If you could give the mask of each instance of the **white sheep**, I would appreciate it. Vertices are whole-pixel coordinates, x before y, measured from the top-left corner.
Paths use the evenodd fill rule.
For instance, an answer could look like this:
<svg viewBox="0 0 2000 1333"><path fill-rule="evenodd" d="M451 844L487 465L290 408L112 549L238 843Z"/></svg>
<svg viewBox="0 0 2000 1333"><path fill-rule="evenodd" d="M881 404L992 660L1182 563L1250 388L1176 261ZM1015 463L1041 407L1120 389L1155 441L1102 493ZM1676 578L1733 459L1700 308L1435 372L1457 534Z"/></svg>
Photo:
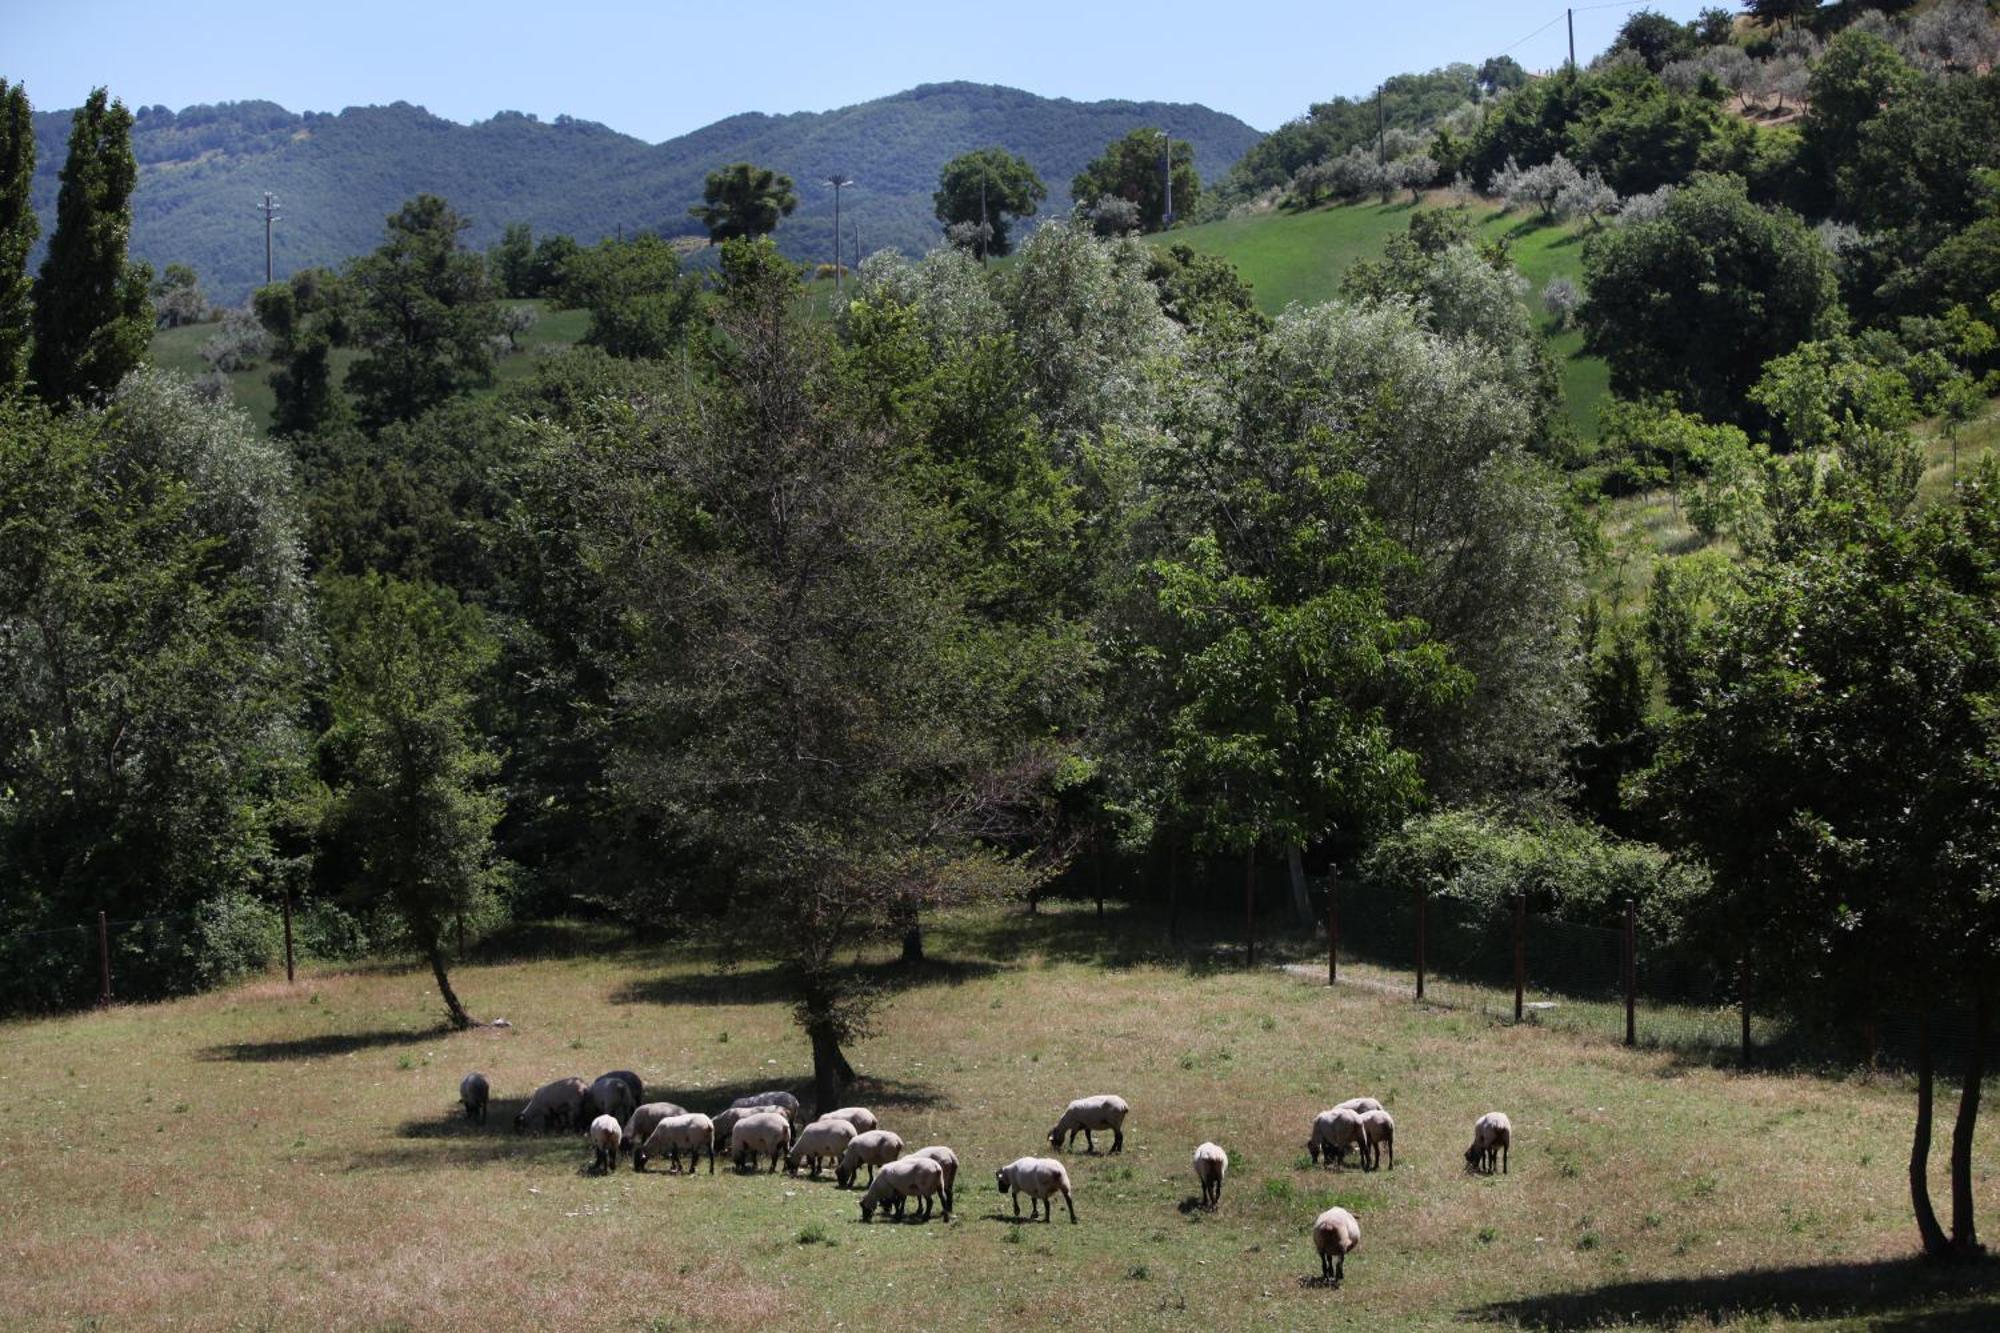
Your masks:
<svg viewBox="0 0 2000 1333"><path fill-rule="evenodd" d="M1373 1097L1363 1096L1338 1103L1335 1109L1344 1109L1353 1111L1360 1114L1370 1111L1384 1109L1383 1103Z"/></svg>
<svg viewBox="0 0 2000 1333"><path fill-rule="evenodd" d="M715 1171L715 1143L717 1139L714 1123L708 1116L697 1113L688 1113L661 1120L643 1144L634 1148L634 1171L643 1171L648 1160L661 1155L669 1155L677 1172L681 1167L681 1153L688 1153L687 1170L691 1175L703 1152L708 1155L710 1175Z"/></svg>
<svg viewBox="0 0 2000 1333"><path fill-rule="evenodd" d="M938 1162L942 1170L945 1213L949 1215L955 1203L955 1181L959 1165L956 1153L949 1146L929 1146L918 1150L910 1156L928 1158Z"/></svg>
<svg viewBox="0 0 2000 1333"><path fill-rule="evenodd" d="M809 1163L811 1179L819 1179L822 1163L837 1163L858 1132L849 1120L824 1117L810 1124L800 1131L792 1146L786 1162L788 1172L796 1176L801 1160Z"/></svg>
<svg viewBox="0 0 2000 1333"><path fill-rule="evenodd" d="M1201 1188L1203 1205L1212 1209L1218 1206L1223 1183L1227 1171L1228 1161L1226 1152L1214 1143L1205 1141L1196 1148L1193 1158L1193 1169Z"/></svg>
<svg viewBox="0 0 2000 1333"><path fill-rule="evenodd" d="M1064 1198L1072 1223L1077 1222L1067 1170L1060 1161L1048 1158L1022 1157L998 1169L996 1176L1000 1193L1012 1196L1014 1218L1019 1219L1018 1197L1025 1195L1031 1199L1030 1221L1035 1220L1037 1205L1045 1210L1044 1221L1052 1221L1052 1198L1059 1193Z"/></svg>
<svg viewBox="0 0 2000 1333"><path fill-rule="evenodd" d="M614 1115L602 1114L591 1121L586 1131L587 1137L594 1151L593 1171L600 1174L608 1174L615 1170L623 1137L623 1127Z"/></svg>
<svg viewBox="0 0 2000 1333"><path fill-rule="evenodd" d="M1345 1153L1351 1146L1360 1152L1366 1149L1366 1131L1357 1112L1336 1107L1321 1112L1315 1119L1307 1147L1313 1160L1329 1166L1344 1162Z"/></svg>
<svg viewBox="0 0 2000 1333"><path fill-rule="evenodd" d="M864 1165L868 1166L870 1183L874 1179L877 1167L900 1158L904 1152L904 1141L892 1132L878 1129L857 1134L843 1152L836 1170L836 1181L840 1188L850 1188L860 1167Z"/></svg>
<svg viewBox="0 0 2000 1333"><path fill-rule="evenodd" d="M879 1119L870 1109L859 1107L848 1107L834 1110L819 1117L820 1120L844 1120L851 1124L857 1132L865 1132L879 1128Z"/></svg>
<svg viewBox="0 0 2000 1333"><path fill-rule="evenodd" d="M943 1193L943 1172L940 1163L930 1158L908 1157L884 1164L861 1197L860 1204L862 1222L869 1222L876 1208L884 1208L899 1219L903 1217L907 1201L914 1197L922 1201L918 1220L929 1219L934 1199ZM948 1219L951 1211L948 1199L943 1206L944 1216Z"/></svg>
<svg viewBox="0 0 2000 1333"><path fill-rule="evenodd" d="M624 1144L627 1149L633 1149L647 1140L660 1122L668 1118L686 1114L684 1107L668 1102L655 1102L637 1106L626 1120L624 1128Z"/></svg>
<svg viewBox="0 0 2000 1333"><path fill-rule="evenodd" d="M1360 1237L1358 1222L1348 1210L1337 1206L1325 1210L1315 1221L1312 1235L1314 1246L1320 1257L1322 1268L1322 1280L1337 1284L1344 1279L1344 1257L1358 1248Z"/></svg>
<svg viewBox="0 0 2000 1333"><path fill-rule="evenodd" d="M1387 1148L1389 1168L1394 1167L1394 1120L1386 1111L1379 1108L1362 1111L1360 1116L1365 1136L1362 1148L1362 1163L1365 1169L1373 1170L1381 1167L1383 1148Z"/></svg>
<svg viewBox="0 0 2000 1333"><path fill-rule="evenodd" d="M1084 1132L1088 1151L1095 1152L1092 1130L1111 1130L1115 1137L1109 1152L1115 1154L1121 1152L1123 1140L1122 1125L1130 1108L1122 1097L1106 1094L1082 1098L1072 1101L1048 1136L1052 1150L1063 1150L1066 1145L1072 1145L1076 1132Z"/></svg>
<svg viewBox="0 0 2000 1333"><path fill-rule="evenodd" d="M610 1073L600 1077L591 1084L585 1095L581 1114L585 1116L608 1115L623 1123L640 1105L628 1076L623 1073Z"/></svg>
<svg viewBox="0 0 2000 1333"><path fill-rule="evenodd" d="M757 1108L741 1107L732 1106L713 1117L715 1141L726 1150L736 1123L746 1116L758 1113Z"/></svg>
<svg viewBox="0 0 2000 1333"><path fill-rule="evenodd" d="M1511 1122L1504 1113L1496 1111L1483 1114L1475 1124L1472 1145L1465 1151L1465 1159L1469 1168L1481 1170L1490 1175L1497 1161L1503 1175L1507 1172L1507 1159L1511 1142Z"/></svg>
<svg viewBox="0 0 2000 1333"><path fill-rule="evenodd" d="M516 1133L523 1131L532 1123L545 1132L552 1124L567 1127L578 1121L587 1086L580 1077L570 1077L547 1084L537 1090L515 1118Z"/></svg>
<svg viewBox="0 0 2000 1333"><path fill-rule="evenodd" d="M775 1174L779 1162L791 1146L791 1122L781 1109L774 1109L749 1114L736 1121L732 1129L729 1152L735 1165L741 1170L747 1165L754 1171L757 1161L768 1154L771 1163L770 1170Z"/></svg>
<svg viewBox="0 0 2000 1333"><path fill-rule="evenodd" d="M459 1093L464 1112L468 1119L484 1125L490 1094L490 1085L485 1075L475 1071L466 1075L461 1081Z"/></svg>
<svg viewBox="0 0 2000 1333"><path fill-rule="evenodd" d="M788 1120L795 1125L799 1122L801 1114L801 1103L795 1095L787 1091L774 1090L740 1097L732 1102L729 1109L749 1110L766 1108L781 1110Z"/></svg>

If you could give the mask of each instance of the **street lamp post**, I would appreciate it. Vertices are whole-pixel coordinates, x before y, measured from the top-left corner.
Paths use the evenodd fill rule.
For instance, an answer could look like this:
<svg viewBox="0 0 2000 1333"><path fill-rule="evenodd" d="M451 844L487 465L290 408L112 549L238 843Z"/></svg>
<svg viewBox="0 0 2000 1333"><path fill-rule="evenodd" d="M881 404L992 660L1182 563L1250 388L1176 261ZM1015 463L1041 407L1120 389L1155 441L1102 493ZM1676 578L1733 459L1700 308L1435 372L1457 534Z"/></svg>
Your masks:
<svg viewBox="0 0 2000 1333"><path fill-rule="evenodd" d="M834 258L836 289L837 295L842 288L841 238L840 227L840 211L841 189L854 183L854 178L845 174L837 173L826 178L826 183L833 187L835 196L834 237Z"/></svg>

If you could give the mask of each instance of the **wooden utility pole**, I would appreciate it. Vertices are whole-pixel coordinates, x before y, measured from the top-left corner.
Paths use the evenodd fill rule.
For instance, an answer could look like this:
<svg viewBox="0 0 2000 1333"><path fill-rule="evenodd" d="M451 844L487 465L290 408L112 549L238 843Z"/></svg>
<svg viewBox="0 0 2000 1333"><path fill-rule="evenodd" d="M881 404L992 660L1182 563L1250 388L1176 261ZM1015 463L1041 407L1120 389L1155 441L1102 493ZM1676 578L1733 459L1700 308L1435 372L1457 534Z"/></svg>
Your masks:
<svg viewBox="0 0 2000 1333"><path fill-rule="evenodd" d="M1516 894L1514 901L1513 941L1514 945L1514 1022L1520 1023L1524 1016L1525 959L1525 894Z"/></svg>
<svg viewBox="0 0 2000 1333"><path fill-rule="evenodd" d="M1570 70L1574 71L1576 64L1574 34L1573 7L1565 10L1568 32L1568 66Z"/></svg>
<svg viewBox="0 0 2000 1333"><path fill-rule="evenodd" d="M1246 850L1245 869L1245 883L1247 962L1249 967L1254 968L1256 964L1255 877L1255 842Z"/></svg>
<svg viewBox="0 0 2000 1333"><path fill-rule="evenodd" d="M1624 1044L1629 1047L1636 1045L1635 1009L1636 987L1636 943L1635 904L1633 899L1627 898L1625 906L1624 939L1625 969L1624 983L1625 999L1625 1031Z"/></svg>
<svg viewBox="0 0 2000 1333"><path fill-rule="evenodd" d="M1328 983L1330 987L1337 985L1337 957L1339 942L1338 871L1330 867L1328 877Z"/></svg>
<svg viewBox="0 0 2000 1333"><path fill-rule="evenodd" d="M98 915L98 937L100 961L100 1005L109 1005L111 998L111 983L108 947L108 928L105 911L99 910Z"/></svg>
<svg viewBox="0 0 2000 1333"><path fill-rule="evenodd" d="M1739 993L1741 1016L1741 1033L1740 1037L1741 1059L1743 1066L1748 1067L1751 1061L1751 960L1747 948L1740 960Z"/></svg>
<svg viewBox="0 0 2000 1333"><path fill-rule="evenodd" d="M1174 214L1173 210L1171 176L1171 160L1172 140L1169 132L1163 130L1164 151L1163 160L1164 192L1164 204L1162 224L1163 230L1171 226Z"/></svg>
<svg viewBox="0 0 2000 1333"><path fill-rule="evenodd" d="M268 191L264 193L261 211L264 221L266 260L265 285L270 285L274 280L273 257L273 223L279 212L279 206L273 194Z"/></svg>
<svg viewBox="0 0 2000 1333"><path fill-rule="evenodd" d="M283 926L286 974L288 984L294 983L295 978L292 915L292 899L289 890L283 896Z"/></svg>
<svg viewBox="0 0 2000 1333"><path fill-rule="evenodd" d="M1416 998L1421 1001L1425 997L1426 979L1426 946L1428 885L1419 885L1416 942Z"/></svg>

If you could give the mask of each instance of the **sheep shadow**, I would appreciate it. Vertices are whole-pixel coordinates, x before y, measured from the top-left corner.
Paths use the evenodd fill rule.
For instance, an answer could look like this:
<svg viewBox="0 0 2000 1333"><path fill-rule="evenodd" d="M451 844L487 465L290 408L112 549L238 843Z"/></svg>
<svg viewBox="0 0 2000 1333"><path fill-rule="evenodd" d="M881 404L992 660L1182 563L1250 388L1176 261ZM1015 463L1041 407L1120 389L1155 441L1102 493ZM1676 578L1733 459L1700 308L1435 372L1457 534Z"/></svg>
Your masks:
<svg viewBox="0 0 2000 1333"><path fill-rule="evenodd" d="M384 1029L361 1032L331 1033L313 1037L253 1042L229 1043L206 1048L198 1054L204 1060L260 1063L298 1061L352 1054L366 1050L418 1044L440 1040L452 1035L453 1029L441 1025L417 1030Z"/></svg>
<svg viewBox="0 0 2000 1333"><path fill-rule="evenodd" d="M1303 1290L1312 1289L1339 1290L1344 1284L1344 1278L1333 1278L1320 1275L1301 1276L1297 1280L1297 1286Z"/></svg>
<svg viewBox="0 0 2000 1333"><path fill-rule="evenodd" d="M440 1117L407 1120L399 1126L396 1133L398 1138L413 1140L462 1140L504 1135L513 1136L512 1122L528 1101L522 1097L489 1099L485 1124L467 1119L457 1105Z"/></svg>
<svg viewBox="0 0 2000 1333"><path fill-rule="evenodd" d="M1205 1215L1216 1211L1208 1207L1199 1195L1183 1197L1176 1206L1179 1213L1184 1216L1188 1216L1200 1214Z"/></svg>
<svg viewBox="0 0 2000 1333"><path fill-rule="evenodd" d="M1612 1283L1583 1290L1553 1292L1498 1301L1460 1311L1462 1318L1554 1333L1573 1333L1612 1325L1669 1329L1692 1323L1720 1324L1743 1318L1867 1319L1872 1327L1927 1333L1932 1330L2000 1326L2000 1257L1947 1266L1911 1259L1754 1269L1710 1276Z"/></svg>

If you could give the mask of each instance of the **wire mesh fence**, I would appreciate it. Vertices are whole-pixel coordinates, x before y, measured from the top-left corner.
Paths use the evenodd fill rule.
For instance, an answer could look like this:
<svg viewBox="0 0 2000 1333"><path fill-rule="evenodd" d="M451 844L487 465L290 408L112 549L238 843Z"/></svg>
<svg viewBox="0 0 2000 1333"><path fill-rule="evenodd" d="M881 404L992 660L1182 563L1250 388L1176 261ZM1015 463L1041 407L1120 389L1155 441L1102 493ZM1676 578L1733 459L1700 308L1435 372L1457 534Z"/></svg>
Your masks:
<svg viewBox="0 0 2000 1333"><path fill-rule="evenodd" d="M0 1013L35 1013L71 1009L103 1000L151 1000L188 990L194 973L197 925L192 913L114 920L0 936Z"/></svg>

